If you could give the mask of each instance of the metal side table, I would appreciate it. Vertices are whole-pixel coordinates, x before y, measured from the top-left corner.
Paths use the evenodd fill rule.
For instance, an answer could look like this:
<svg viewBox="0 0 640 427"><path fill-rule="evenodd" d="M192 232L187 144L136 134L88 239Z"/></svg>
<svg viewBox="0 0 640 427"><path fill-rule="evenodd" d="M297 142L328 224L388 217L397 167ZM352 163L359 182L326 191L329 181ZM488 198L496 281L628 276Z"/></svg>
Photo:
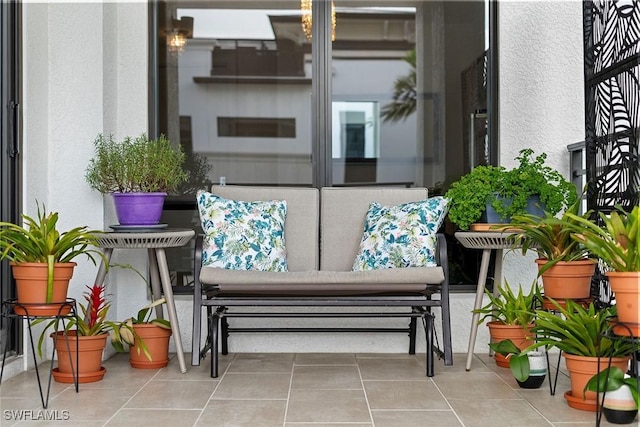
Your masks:
<svg viewBox="0 0 640 427"><path fill-rule="evenodd" d="M185 246L194 236L196 231L189 229L167 229L161 230L126 232L106 232L98 237L98 246L103 249L107 264L109 262L114 249L147 249L152 290L154 300L160 299L163 291L165 297L179 364L182 374L187 371L174 299L165 250L167 248ZM106 267L103 261L100 267L96 279L96 284L103 284L106 273ZM155 307L158 317L163 318L162 305Z"/></svg>
<svg viewBox="0 0 640 427"><path fill-rule="evenodd" d="M502 271L503 253L504 249L511 249L519 247L514 242L510 241L509 237L513 233L496 231L484 231L480 232L456 232L455 236L465 248L483 250L482 254L481 263L475 298L474 311L482 307L482 301L485 289L490 259L492 250L496 253L494 272L494 284L498 284L502 283ZM466 362L466 371L470 371L473 354L476 340L478 325L479 313L473 313ZM493 294L497 295L498 287L494 285Z"/></svg>

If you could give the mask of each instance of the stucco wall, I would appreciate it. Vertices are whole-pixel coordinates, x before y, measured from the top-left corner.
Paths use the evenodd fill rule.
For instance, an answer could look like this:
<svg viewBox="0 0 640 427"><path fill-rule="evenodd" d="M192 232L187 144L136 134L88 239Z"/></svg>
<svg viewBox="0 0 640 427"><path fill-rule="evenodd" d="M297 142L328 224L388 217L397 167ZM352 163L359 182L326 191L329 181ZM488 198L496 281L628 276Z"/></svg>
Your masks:
<svg viewBox="0 0 640 427"><path fill-rule="evenodd" d="M101 230L114 222L110 201L89 188L84 181L84 170L93 151L91 143L98 132L113 133L117 136L137 134L148 129L147 6L144 2L99 4L40 3L24 2L23 7L24 72L23 76L24 188L24 212L34 215L36 199L61 213L61 226L67 228L81 223ZM512 2L501 2L499 11L500 41L500 154L505 165L513 166L512 159L523 146L549 154L549 164L568 174L568 157L566 145L583 139L582 15L580 1L554 1ZM319 334L315 335L235 336L231 351L325 351L406 352L406 337L398 336ZM114 297L113 317L123 318L132 314L146 302L145 285L123 272L114 272L109 279L109 291ZM452 300L454 352L466 352L473 300L473 294L453 294ZM536 274L531 260L512 253L505 258L505 276L513 285L531 283ZM71 284L71 297L80 298L85 285L92 284L97 268L81 259ZM191 297L177 297L183 344L187 350L191 345ZM131 262L144 270L144 258L138 253L116 254L114 262ZM488 339L485 328L481 327L475 351L486 351ZM25 369L27 363L19 360L11 369ZM424 344L419 340L418 351L424 351Z"/></svg>

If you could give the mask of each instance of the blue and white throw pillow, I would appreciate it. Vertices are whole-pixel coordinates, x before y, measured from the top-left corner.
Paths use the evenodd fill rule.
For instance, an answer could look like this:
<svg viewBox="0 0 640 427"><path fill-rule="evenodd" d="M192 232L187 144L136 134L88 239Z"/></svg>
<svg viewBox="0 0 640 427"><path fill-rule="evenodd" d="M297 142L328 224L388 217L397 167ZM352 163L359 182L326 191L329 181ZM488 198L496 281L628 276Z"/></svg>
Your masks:
<svg viewBox="0 0 640 427"><path fill-rule="evenodd" d="M436 233L442 224L447 213L447 200L440 196L422 200L389 207L383 206L376 202L372 202L367 213L364 230L358 253L353 264L353 271L359 271L392 268L437 266L435 254L437 240Z"/></svg>
<svg viewBox="0 0 640 427"><path fill-rule="evenodd" d="M287 270L284 229L287 206L286 201L277 200L252 202L231 200L201 190L196 195L198 208L203 230L205 234L203 245L202 265L227 269L283 272Z"/></svg>

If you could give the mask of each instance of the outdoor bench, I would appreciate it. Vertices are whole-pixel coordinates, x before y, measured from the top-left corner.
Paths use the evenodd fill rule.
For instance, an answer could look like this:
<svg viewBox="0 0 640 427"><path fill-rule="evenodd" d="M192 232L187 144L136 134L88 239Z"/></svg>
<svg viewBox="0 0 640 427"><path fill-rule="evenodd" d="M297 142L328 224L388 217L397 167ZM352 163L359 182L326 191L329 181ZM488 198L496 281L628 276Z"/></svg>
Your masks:
<svg viewBox="0 0 640 427"><path fill-rule="evenodd" d="M286 201L286 218L284 225L287 272L241 270L203 266L203 241L206 246L206 236L198 235L195 252L192 353L192 365L198 365L211 349L211 377L218 377L218 343L220 339L223 355L228 353L228 335L233 332L272 332L276 331L299 332L402 332L409 334L409 354L415 354L417 318L421 319L425 329L426 345L426 376L434 376L434 353L444 358L445 365L452 365L447 249L444 235L433 233L437 242L435 250L435 266L386 268L364 271L352 271L354 260L359 252L367 215L372 201L388 207L411 202L423 201L428 198L427 188L338 187L324 188L237 186L212 186L211 194L228 200L249 202L273 200ZM400 317L410 319L407 328L273 328L261 326L235 329L228 319L233 317L279 318L326 317ZM440 307L443 351L435 346L433 307ZM207 314L207 339L201 349L201 327L203 306ZM308 307L340 307L339 312L327 313ZM276 312L272 311L274 307L289 307ZM362 307L368 307L366 312L362 312ZM290 307L298 307L294 313Z"/></svg>

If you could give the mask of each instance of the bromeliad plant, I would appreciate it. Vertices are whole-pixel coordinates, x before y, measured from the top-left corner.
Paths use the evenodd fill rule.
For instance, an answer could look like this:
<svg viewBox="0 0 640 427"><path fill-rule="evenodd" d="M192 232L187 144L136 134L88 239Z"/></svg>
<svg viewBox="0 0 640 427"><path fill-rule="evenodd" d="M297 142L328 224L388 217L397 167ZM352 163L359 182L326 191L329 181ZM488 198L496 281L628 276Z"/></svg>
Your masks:
<svg viewBox="0 0 640 427"><path fill-rule="evenodd" d="M165 298L161 298L144 307L138 311L137 315L126 320L120 323L119 334L115 334L112 338L112 344L117 351L125 351L125 345L134 346L138 339L138 353L141 349L149 361L153 360L145 344L135 332L134 325L151 324L161 328L171 330L171 325L168 320L157 318L151 319L151 309L166 302Z"/></svg>
<svg viewBox="0 0 640 427"><path fill-rule="evenodd" d="M488 317L507 325L517 325L526 326L532 323L535 317L534 302L535 298L540 296L540 291L536 281L534 281L529 293L525 294L520 286L516 295L505 280L505 284L499 288L497 296L494 296L491 291L487 290L485 292L490 301L488 304L481 308L473 311L482 315L477 324L482 324Z"/></svg>
<svg viewBox="0 0 640 427"><path fill-rule="evenodd" d="M112 333L112 342L122 340L122 333L130 334L135 337L136 333L133 329L119 323L107 320L107 314L112 304L106 299L104 285L93 285L92 287L86 286L89 292L85 292L84 297L86 304L80 304L82 315L75 317L70 317L67 321L65 327L65 331L75 329L78 336L93 336ZM48 329L55 327L59 320L57 319L51 319L46 325L41 334L38 343L38 350L41 357L42 355L42 345ZM43 322L47 319L40 318L33 321L32 326Z"/></svg>

